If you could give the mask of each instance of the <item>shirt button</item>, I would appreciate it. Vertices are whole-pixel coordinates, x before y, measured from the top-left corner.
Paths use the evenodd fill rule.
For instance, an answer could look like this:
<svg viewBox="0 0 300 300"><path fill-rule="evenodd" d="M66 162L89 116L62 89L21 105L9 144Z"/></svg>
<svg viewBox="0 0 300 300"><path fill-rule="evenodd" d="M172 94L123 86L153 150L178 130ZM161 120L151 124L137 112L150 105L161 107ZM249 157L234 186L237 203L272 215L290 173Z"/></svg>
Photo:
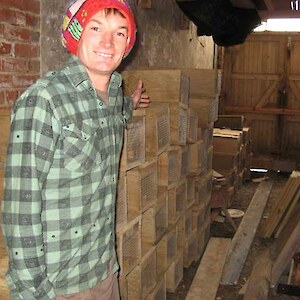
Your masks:
<svg viewBox="0 0 300 300"><path fill-rule="evenodd" d="M103 104L102 102L99 102L99 105L100 107L104 105Z"/></svg>

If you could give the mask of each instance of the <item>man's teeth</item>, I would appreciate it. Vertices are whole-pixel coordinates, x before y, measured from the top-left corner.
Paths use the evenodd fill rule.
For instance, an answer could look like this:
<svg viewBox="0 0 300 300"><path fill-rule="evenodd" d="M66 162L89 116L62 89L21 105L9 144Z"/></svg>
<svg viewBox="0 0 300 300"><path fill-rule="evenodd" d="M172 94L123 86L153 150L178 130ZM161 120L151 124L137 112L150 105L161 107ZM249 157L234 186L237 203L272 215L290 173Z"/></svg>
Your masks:
<svg viewBox="0 0 300 300"><path fill-rule="evenodd" d="M108 57L112 57L112 54L103 53L99 52L97 52L95 53L99 56Z"/></svg>

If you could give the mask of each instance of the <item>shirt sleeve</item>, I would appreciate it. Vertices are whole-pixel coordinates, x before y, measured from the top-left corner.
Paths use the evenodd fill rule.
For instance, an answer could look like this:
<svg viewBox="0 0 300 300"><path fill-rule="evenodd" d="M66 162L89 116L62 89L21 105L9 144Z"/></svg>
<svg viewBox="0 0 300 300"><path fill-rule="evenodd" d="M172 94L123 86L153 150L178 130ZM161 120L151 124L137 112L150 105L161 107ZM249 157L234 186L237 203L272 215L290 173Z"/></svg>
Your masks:
<svg viewBox="0 0 300 300"><path fill-rule="evenodd" d="M39 299L47 300L55 298L55 292L47 277L46 271L41 217L42 209L42 188L53 159L55 144L58 138L58 124L52 114L46 94L41 87L29 90L17 102L12 117L10 138L7 152L4 195L2 206L2 227L8 250L9 260L9 268L6 276L11 295L11 300L20 299L28 300Z"/></svg>
<svg viewBox="0 0 300 300"><path fill-rule="evenodd" d="M124 96L124 102L123 117L124 117L126 122L132 117L133 109L133 102L132 97L128 96Z"/></svg>

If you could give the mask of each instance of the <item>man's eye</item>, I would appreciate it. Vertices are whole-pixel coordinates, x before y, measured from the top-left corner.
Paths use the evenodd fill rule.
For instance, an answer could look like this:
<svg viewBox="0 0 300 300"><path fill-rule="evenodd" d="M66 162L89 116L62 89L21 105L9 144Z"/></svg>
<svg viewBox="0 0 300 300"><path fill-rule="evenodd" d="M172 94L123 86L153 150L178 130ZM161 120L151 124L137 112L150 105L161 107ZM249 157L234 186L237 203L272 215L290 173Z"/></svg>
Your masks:
<svg viewBox="0 0 300 300"><path fill-rule="evenodd" d="M125 33L123 32L117 32L117 36L124 37L125 37Z"/></svg>
<svg viewBox="0 0 300 300"><path fill-rule="evenodd" d="M100 28L99 27L95 27L95 26L91 28L94 32L95 31L99 32L100 30Z"/></svg>

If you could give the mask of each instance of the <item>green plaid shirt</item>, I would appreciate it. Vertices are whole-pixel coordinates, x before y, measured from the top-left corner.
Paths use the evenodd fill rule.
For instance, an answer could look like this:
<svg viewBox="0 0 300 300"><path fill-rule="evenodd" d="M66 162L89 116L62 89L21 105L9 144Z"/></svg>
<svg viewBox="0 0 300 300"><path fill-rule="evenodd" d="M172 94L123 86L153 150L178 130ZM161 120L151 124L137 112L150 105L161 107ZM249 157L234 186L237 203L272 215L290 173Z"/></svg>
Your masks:
<svg viewBox="0 0 300 300"><path fill-rule="evenodd" d="M113 272L117 271L118 267L115 250L115 203L119 161L123 140L124 126L132 113L132 98L123 98L121 86L121 76L116 72L112 74L108 90L109 100L109 107L105 105L98 96L89 79L85 68L77 57L72 56L66 67L58 72L51 72L31 86L17 101L12 114L11 134L8 149L3 206L2 223L10 260L7 280L10 287L12 299L55 299L56 295L75 293L92 287L108 276L109 262L113 262Z"/></svg>

